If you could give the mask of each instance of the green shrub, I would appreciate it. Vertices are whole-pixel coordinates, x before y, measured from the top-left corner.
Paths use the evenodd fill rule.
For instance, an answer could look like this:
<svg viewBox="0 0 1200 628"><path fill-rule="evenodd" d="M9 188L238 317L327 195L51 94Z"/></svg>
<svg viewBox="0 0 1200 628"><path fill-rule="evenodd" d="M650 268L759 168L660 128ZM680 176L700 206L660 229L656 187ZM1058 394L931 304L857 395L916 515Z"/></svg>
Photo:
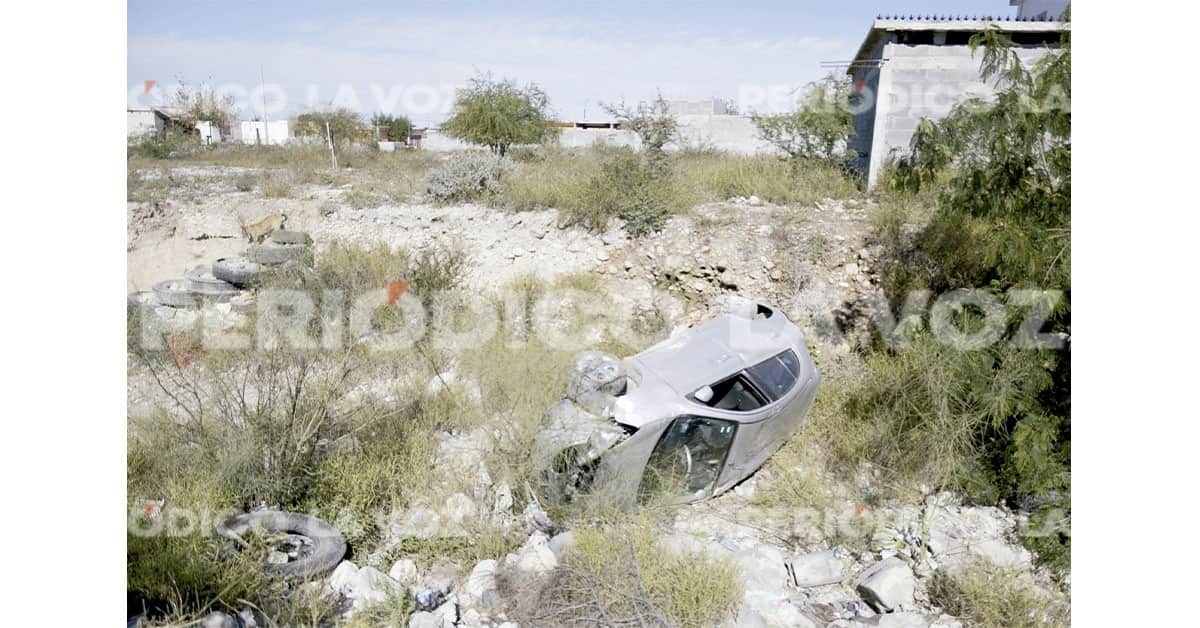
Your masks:
<svg viewBox="0 0 1200 628"><path fill-rule="evenodd" d="M174 131L149 134L129 138L126 155L130 158L140 158L158 160L181 158L198 152L202 145L197 135Z"/></svg>
<svg viewBox="0 0 1200 628"><path fill-rule="evenodd" d="M596 232L606 229L611 218L618 217L626 222L626 229L632 236L641 236L661 229L668 216L684 208L675 190L669 173L664 173L651 163L630 149L613 152L600 166L600 171L587 182L582 194L586 201L580 206L569 208L559 215L563 225L579 225Z"/></svg>
<svg viewBox="0 0 1200 628"><path fill-rule="evenodd" d="M769 115L753 115L752 119L761 137L786 155L794 163L805 161L822 161L840 166L854 157L853 152L845 150L845 143L853 129L853 117L850 111L850 77L830 74L819 82L809 83L801 102L793 113Z"/></svg>

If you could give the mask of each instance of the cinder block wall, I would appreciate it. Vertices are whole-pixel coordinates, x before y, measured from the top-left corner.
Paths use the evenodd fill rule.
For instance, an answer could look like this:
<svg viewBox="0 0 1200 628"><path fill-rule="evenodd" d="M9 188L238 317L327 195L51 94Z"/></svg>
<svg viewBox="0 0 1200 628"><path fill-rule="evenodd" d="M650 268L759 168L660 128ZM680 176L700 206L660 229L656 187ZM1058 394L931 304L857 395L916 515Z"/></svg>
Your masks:
<svg viewBox="0 0 1200 628"><path fill-rule="evenodd" d="M948 114L954 104L973 96L992 98L994 89L982 80L979 73L982 52L972 55L970 48L964 45L906 45L885 41L879 49L883 62L879 68L864 68L861 72L864 80L873 86L872 91L877 95L874 107L857 115L855 119L856 137L849 143L860 155L867 154L859 161L868 167L868 187L875 186L880 170L889 157L906 153L917 125L922 118L939 119ZM1017 49L1018 55L1027 66L1046 54L1046 48L1030 46Z"/></svg>

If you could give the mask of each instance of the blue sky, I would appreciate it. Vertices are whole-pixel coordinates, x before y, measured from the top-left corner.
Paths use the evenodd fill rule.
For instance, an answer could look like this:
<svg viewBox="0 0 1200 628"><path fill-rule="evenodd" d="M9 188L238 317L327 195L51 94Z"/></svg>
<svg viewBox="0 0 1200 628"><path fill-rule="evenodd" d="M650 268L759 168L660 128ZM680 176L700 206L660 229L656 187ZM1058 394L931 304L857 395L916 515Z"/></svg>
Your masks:
<svg viewBox="0 0 1200 628"><path fill-rule="evenodd" d="M602 2L495 1L387 2L185 2L130 0L128 4L128 99L131 106L160 102L180 80L189 85L207 84L235 97L245 118L265 109L270 117L281 117L314 107L347 106L368 113L380 110L407 114L420 124L435 124L444 118L455 88L479 72L538 84L548 93L553 111L562 119L606 119L598 103L648 100L660 91L667 99L725 98L745 109L780 109L781 95L828 72L820 63L851 59L876 14L927 14L1016 15L1006 0L968 1L921 0L864 2L705 1L644 3L621 0ZM145 94L145 80L157 80L157 86Z"/></svg>

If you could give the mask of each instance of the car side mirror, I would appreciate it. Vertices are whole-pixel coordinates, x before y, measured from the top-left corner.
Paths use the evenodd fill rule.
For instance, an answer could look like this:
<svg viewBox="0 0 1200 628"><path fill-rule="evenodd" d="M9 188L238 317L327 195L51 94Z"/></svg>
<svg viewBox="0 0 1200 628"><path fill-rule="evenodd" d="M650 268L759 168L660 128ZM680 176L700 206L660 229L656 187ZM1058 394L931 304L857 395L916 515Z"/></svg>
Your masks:
<svg viewBox="0 0 1200 628"><path fill-rule="evenodd" d="M699 401L706 404L711 401L714 395L713 389L709 386L704 386L697 390L696 390L693 396Z"/></svg>

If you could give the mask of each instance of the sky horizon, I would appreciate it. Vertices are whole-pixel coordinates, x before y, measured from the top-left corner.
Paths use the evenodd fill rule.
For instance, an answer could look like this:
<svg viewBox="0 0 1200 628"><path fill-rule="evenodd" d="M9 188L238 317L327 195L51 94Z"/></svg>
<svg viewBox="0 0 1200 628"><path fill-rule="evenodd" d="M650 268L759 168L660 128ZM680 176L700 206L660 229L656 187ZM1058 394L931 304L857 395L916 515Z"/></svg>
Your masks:
<svg viewBox="0 0 1200 628"><path fill-rule="evenodd" d="M601 103L646 101L660 93L669 100L724 99L745 112L790 109L797 88L830 72L823 63L851 60L877 14L933 14L1013 16L1017 10L1006 1L884 0L870 3L762 2L666 2L647 7L629 0L561 5L538 0L504 3L480 2L364 2L336 4L302 0L285 4L217 2L184 4L130 0L128 4L127 103L130 108L166 103L177 84L206 85L234 98L241 119L289 117L310 109L344 106L368 115L379 112L408 115L418 126L437 125L449 113L455 89L481 73L539 85L547 93L554 117L565 120L608 120Z"/></svg>

